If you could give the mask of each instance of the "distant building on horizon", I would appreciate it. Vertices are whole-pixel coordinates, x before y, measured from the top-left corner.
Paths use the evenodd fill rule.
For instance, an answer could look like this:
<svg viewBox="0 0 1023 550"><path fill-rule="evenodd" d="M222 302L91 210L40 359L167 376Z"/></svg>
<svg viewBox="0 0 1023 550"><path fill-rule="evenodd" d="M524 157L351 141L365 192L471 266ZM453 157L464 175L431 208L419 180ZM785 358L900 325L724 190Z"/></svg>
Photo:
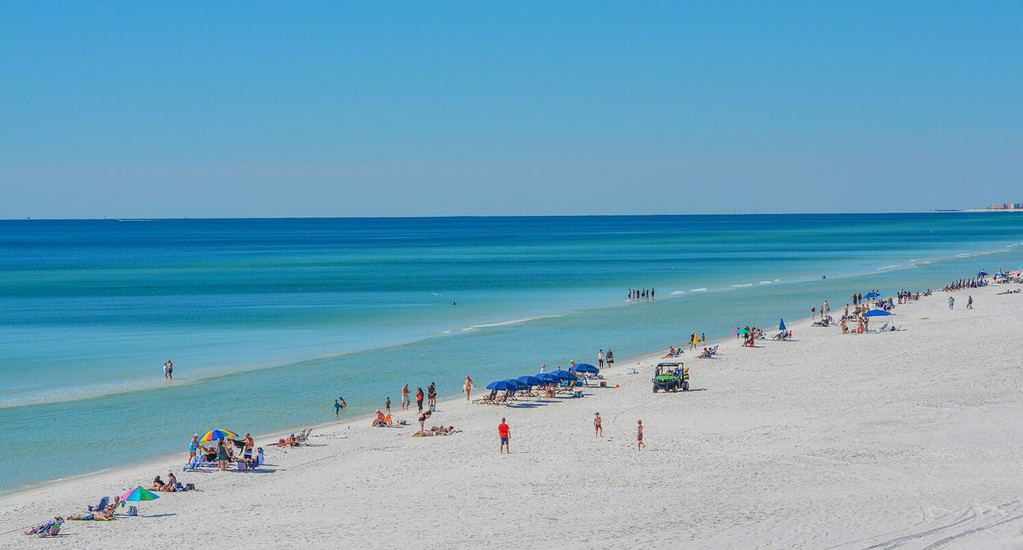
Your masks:
<svg viewBox="0 0 1023 550"><path fill-rule="evenodd" d="M1011 203L1013 202L1000 203L996 202L991 204L986 210L1023 210L1023 203Z"/></svg>

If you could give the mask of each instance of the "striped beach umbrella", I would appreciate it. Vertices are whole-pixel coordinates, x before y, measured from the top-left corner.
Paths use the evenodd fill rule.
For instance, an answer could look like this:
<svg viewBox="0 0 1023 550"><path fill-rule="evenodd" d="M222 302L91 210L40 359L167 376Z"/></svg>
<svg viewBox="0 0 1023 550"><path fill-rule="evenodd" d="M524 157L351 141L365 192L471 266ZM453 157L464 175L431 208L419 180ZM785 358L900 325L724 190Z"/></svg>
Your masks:
<svg viewBox="0 0 1023 550"><path fill-rule="evenodd" d="M239 436L235 432L222 428L218 428L209 431L202 435L199 441L204 443L227 438L236 438Z"/></svg>
<svg viewBox="0 0 1023 550"><path fill-rule="evenodd" d="M120 497L122 501L149 501L159 499L160 497L154 493L138 485L136 488L132 489L125 493Z"/></svg>

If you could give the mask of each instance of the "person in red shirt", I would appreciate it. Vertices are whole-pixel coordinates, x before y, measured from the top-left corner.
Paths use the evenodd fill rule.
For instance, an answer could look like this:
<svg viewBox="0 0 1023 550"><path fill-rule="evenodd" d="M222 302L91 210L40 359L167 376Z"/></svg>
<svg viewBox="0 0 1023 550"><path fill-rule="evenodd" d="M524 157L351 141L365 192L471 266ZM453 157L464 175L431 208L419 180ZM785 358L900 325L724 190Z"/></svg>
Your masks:
<svg viewBox="0 0 1023 550"><path fill-rule="evenodd" d="M506 418L502 417L501 422L498 427L498 431L500 439L500 445L499 454L503 454L506 450L510 455L510 447L509 443L510 439L510 428L506 422Z"/></svg>

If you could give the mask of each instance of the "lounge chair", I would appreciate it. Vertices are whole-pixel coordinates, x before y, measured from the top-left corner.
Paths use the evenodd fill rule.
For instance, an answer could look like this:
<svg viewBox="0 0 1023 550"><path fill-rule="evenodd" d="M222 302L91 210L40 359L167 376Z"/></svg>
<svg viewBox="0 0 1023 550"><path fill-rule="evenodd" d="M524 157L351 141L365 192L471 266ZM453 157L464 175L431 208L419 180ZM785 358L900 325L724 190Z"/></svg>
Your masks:
<svg viewBox="0 0 1023 550"><path fill-rule="evenodd" d="M105 496L100 499L98 504L95 506L91 505L87 508L89 512L100 511L104 511L108 505L110 498L107 496Z"/></svg>
<svg viewBox="0 0 1023 550"><path fill-rule="evenodd" d="M198 454L189 462L183 467L183 471L190 471L198 469L202 467L203 463L203 454Z"/></svg>

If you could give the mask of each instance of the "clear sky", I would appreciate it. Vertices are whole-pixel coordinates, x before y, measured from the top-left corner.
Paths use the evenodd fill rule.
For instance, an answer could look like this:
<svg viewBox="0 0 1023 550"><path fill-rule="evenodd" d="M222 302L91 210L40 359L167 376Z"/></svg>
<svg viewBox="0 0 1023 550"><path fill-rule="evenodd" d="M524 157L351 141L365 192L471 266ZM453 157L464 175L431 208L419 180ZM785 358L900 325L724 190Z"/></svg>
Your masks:
<svg viewBox="0 0 1023 550"><path fill-rule="evenodd" d="M977 206L1000 200L1023 201L1023 2L379 2L61 2L14 0L0 3L0 217L157 217L542 214L920 210Z"/></svg>

